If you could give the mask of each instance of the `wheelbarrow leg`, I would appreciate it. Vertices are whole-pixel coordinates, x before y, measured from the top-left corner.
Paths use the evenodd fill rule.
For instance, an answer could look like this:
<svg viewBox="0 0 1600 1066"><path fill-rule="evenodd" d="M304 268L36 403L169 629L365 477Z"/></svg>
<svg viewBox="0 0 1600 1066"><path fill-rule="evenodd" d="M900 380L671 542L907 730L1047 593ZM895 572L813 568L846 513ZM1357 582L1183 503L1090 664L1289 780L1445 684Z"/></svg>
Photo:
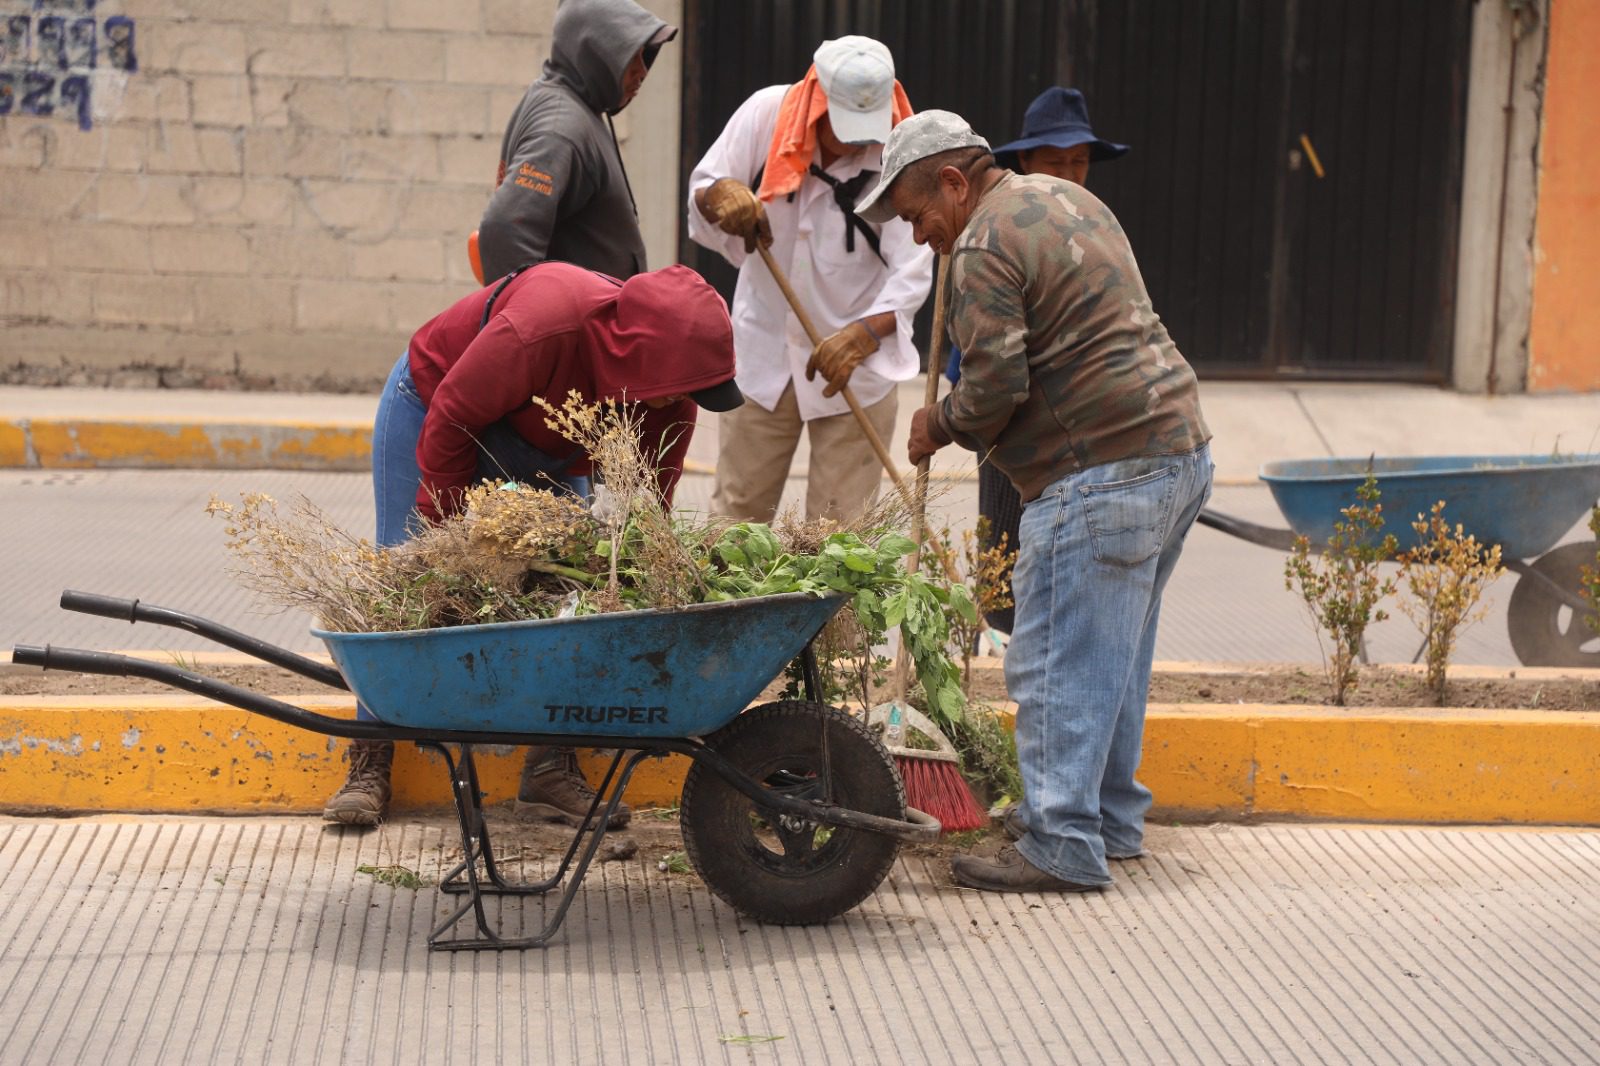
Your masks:
<svg viewBox="0 0 1600 1066"><path fill-rule="evenodd" d="M561 871L542 883L508 883L502 876L496 863L491 839L482 809L482 794L471 746L462 744L459 761L453 761L448 751L439 745L423 743L443 754L451 777L452 788L463 833L463 859L441 877L440 890L447 893L512 894L537 894L547 891L560 882ZM488 884L476 884L476 861L482 858L483 874Z"/></svg>
<svg viewBox="0 0 1600 1066"><path fill-rule="evenodd" d="M460 760L453 759L443 746L428 742L427 746L443 752L450 773L462 837L464 859L441 879L440 891L468 897L429 934L429 946L436 950L509 950L544 946L559 929L603 839L631 776L641 761L654 753L650 750L617 751L593 803L587 824L578 830L556 874L540 883L520 884L505 882L495 867L470 745L461 745ZM484 895L543 893L558 885L587 833L590 837L550 920L538 935L522 938L503 938L490 927L483 905ZM471 911L480 936L448 938L444 935ZM478 858L484 859L484 879L479 879Z"/></svg>
<svg viewBox="0 0 1600 1066"><path fill-rule="evenodd" d="M800 657L806 700L815 703L823 703L822 685L819 666L814 649L815 637L801 652Z"/></svg>
<svg viewBox="0 0 1600 1066"><path fill-rule="evenodd" d="M510 882L503 877L496 861L481 804L482 791L477 777L474 757L469 746L464 748L460 761L461 775L465 780L464 788L457 783L458 772L451 766L452 790L458 798L465 798L468 804L467 823L473 827L476 847L465 855L474 854L483 860L483 874L487 884L480 885L479 891L485 895L509 894L520 895L546 893L560 883L578 850L586 833L597 824L598 813L624 754L623 749L617 749L591 805L584 825L576 833L556 871L547 879L537 882ZM465 858L441 877L440 890L449 893L462 893L470 891L469 883L461 877L466 872L467 862ZM451 765L449 753L445 753L447 766Z"/></svg>

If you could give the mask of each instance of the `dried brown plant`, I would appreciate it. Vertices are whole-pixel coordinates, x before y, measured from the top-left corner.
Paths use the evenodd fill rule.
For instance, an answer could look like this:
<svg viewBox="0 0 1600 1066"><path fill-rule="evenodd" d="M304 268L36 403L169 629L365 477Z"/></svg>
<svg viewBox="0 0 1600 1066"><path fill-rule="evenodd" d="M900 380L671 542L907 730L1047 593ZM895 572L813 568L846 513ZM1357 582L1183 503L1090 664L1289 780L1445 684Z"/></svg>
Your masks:
<svg viewBox="0 0 1600 1066"><path fill-rule="evenodd" d="M607 588L616 595L621 587L623 558L632 560L627 576L642 600L654 607L673 607L702 600L704 588L696 558L685 543L659 487L658 471L642 450L641 414L634 406L588 403L574 390L559 408L538 396L533 401L547 412L547 425L587 451L604 490L604 506L596 508L598 521L607 529Z"/></svg>
<svg viewBox="0 0 1600 1066"><path fill-rule="evenodd" d="M998 543L988 548L982 546L988 540L989 521L986 516L980 516L974 529L963 530L959 537L958 572L977 610L978 621L969 623L959 612L951 611L949 617L952 653L960 661L963 689L970 698L973 684L971 661L985 627L982 619L1013 605L1010 580L1017 553L1009 544L1009 535L1002 533ZM945 552L954 555L955 535L947 526L937 534L935 539Z"/></svg>
<svg viewBox="0 0 1600 1066"><path fill-rule="evenodd" d="M1487 586L1503 571L1500 545L1484 547L1458 523L1452 528L1443 517L1445 501L1437 501L1426 516L1419 514L1411 524L1418 538L1417 546L1399 556L1401 582L1411 595L1400 600L1400 608L1422 631L1428 686L1439 705L1445 702L1448 664L1461 632L1484 617L1488 608L1479 602Z"/></svg>
<svg viewBox="0 0 1600 1066"><path fill-rule="evenodd" d="M207 511L226 520L227 545L242 564L236 569L244 584L278 605L309 610L324 628L336 631L381 632L550 616L571 591L593 582L584 571L561 561L561 552L575 550L588 517L581 505L543 490L507 491L501 483L487 483L468 490L464 511L426 529L402 545L384 549L346 533L310 502L300 497L285 516L270 495L246 494L237 506L213 497ZM516 533L517 517L528 522L526 530Z"/></svg>

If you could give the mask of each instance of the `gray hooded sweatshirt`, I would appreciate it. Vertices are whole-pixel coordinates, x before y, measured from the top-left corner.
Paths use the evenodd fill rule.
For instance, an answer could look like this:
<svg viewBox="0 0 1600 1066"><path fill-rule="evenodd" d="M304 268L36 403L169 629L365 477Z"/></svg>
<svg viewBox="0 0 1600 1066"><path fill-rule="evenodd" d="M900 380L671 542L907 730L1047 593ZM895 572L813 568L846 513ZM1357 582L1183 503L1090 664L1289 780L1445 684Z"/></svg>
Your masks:
<svg viewBox="0 0 1600 1066"><path fill-rule="evenodd" d="M479 226L479 247L486 283L491 283L518 267L547 260L565 261L624 279L645 270L645 251L636 211L606 116L619 110L623 96L623 74L634 56L666 23L630 0L563 0L555 17L550 57L511 117L501 146L501 180Z"/></svg>

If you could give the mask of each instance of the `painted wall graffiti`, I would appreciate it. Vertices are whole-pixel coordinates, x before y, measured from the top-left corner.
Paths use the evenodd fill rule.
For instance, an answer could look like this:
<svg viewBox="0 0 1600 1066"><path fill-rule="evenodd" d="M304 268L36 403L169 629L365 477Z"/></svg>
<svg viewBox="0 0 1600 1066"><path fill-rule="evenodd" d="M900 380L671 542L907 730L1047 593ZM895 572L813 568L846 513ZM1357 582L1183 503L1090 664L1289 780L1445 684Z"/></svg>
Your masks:
<svg viewBox="0 0 1600 1066"><path fill-rule="evenodd" d="M98 17L95 11L97 0L33 0L28 11L0 12L0 116L15 114L42 117L58 115L75 119L81 131L92 129L92 88L96 71L105 70L132 73L138 69L135 47L135 22L122 15Z"/></svg>

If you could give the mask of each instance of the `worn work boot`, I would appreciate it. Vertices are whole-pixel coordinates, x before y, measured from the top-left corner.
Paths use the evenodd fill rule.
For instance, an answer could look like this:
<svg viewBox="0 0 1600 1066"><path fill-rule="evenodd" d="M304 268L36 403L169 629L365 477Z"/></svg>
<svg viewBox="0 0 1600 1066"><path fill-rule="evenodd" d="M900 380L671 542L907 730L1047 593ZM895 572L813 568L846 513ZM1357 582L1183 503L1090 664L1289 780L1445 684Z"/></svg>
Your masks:
<svg viewBox="0 0 1600 1066"><path fill-rule="evenodd" d="M952 861L952 874L955 881L965 886L990 891L1015 892L1097 892L1104 886L1080 884L1059 878L1034 866L1013 846L1007 845L1000 850L993 859L985 859L972 855L958 855Z"/></svg>
<svg viewBox="0 0 1600 1066"><path fill-rule="evenodd" d="M522 773L515 805L518 818L557 821L576 827L584 825L596 794L579 769L574 749L535 746L529 748ZM631 809L623 803L618 805L608 824L608 829L620 829L631 821Z"/></svg>
<svg viewBox="0 0 1600 1066"><path fill-rule="evenodd" d="M353 740L348 749L349 772L346 782L328 801L323 812L323 820L347 825L374 826L385 820L391 795L390 777L394 746L391 741Z"/></svg>

